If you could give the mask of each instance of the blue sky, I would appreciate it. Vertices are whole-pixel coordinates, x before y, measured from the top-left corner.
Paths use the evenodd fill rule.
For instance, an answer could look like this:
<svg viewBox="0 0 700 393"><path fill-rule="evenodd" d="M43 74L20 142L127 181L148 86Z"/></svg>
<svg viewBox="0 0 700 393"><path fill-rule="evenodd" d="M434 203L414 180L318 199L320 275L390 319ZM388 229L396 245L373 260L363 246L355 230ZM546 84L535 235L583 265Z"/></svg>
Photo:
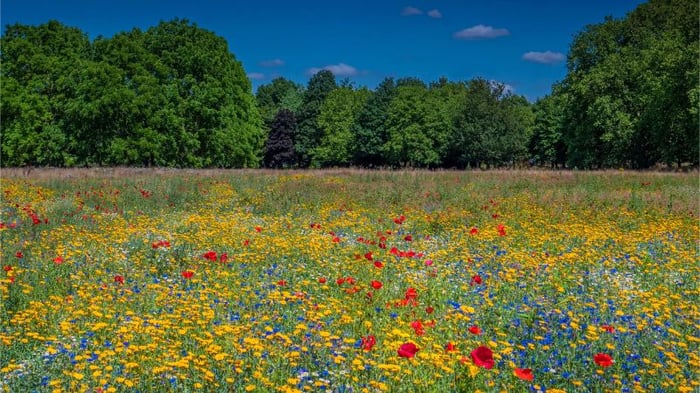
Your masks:
<svg viewBox="0 0 700 393"><path fill-rule="evenodd" d="M417 77L429 83L443 76L451 80L467 80L478 77L507 84L514 92L532 100L549 93L552 85L566 75L566 53L574 35L587 25L602 22L606 16L623 17L643 1L623 0L558 1L554 0L526 1L493 0L489 1L431 0L385 1L273 1L267 0L247 1L205 0L191 1L119 0L1 0L0 21L3 26L16 23L36 25L54 19L83 30L91 38L101 35L106 37L137 27L144 29L156 25L162 20L185 18L225 38L233 54L241 61L255 88L280 75L305 85L313 72L325 68L334 72L339 80L347 77L357 85L373 88L385 77Z"/></svg>

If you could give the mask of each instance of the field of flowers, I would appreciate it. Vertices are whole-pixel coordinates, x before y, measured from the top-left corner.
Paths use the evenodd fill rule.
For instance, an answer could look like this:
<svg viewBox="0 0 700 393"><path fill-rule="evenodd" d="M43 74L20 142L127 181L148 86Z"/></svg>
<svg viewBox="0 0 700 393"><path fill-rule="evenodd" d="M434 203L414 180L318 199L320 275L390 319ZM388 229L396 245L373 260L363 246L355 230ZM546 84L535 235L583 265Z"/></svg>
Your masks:
<svg viewBox="0 0 700 393"><path fill-rule="evenodd" d="M698 174L535 172L409 172L335 171L318 172L115 170L35 171L26 176L5 169L1 182L0 229L0 392L167 392L171 391L344 392L688 392L700 390L699 188Z"/></svg>

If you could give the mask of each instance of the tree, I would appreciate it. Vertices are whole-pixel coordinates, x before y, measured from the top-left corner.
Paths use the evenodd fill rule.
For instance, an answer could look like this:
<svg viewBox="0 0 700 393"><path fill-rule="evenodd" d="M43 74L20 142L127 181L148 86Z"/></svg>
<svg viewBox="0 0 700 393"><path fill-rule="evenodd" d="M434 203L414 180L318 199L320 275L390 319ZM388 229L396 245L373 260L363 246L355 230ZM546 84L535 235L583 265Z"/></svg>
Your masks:
<svg viewBox="0 0 700 393"><path fill-rule="evenodd" d="M556 93L556 85L554 93L537 100L533 106L534 118L533 133L529 143L529 149L535 162L542 164L547 164L554 168L565 164L566 160L566 146L563 140L563 115L565 94L561 93Z"/></svg>
<svg viewBox="0 0 700 393"><path fill-rule="evenodd" d="M659 161L680 166L683 162L698 163L698 119L694 107L700 75L699 31L697 21L699 5L695 0L652 0L639 6L624 18L619 20L608 18L603 23L587 26L572 42L568 58L568 72L561 92L566 94L563 124L568 164L580 167L599 167L626 166L646 168Z"/></svg>
<svg viewBox="0 0 700 393"><path fill-rule="evenodd" d="M393 166L412 167L435 167L441 165L450 125L440 108L441 104L437 95L430 93L423 83L411 83L399 83L396 95L388 108L386 126L388 138L383 147L383 151L388 164Z"/></svg>
<svg viewBox="0 0 700 393"><path fill-rule="evenodd" d="M298 132L295 138L295 149L297 156L298 162L301 167L308 167L311 163L313 151L318 144L323 134L322 130L317 123L321 107L326 98L337 86L334 75L329 70L322 70L311 77L309 81L303 97L303 103L298 115Z"/></svg>
<svg viewBox="0 0 700 393"><path fill-rule="evenodd" d="M53 20L38 26L27 26L18 24L7 26L0 42L2 49L0 55L2 84L1 85L0 115L2 119L3 136L2 141L2 165L50 165L57 166L72 165L77 158L70 145L73 124L69 124L64 112L66 100L74 97L73 82L68 76L77 64L81 64L89 58L90 43L86 35L78 29L71 28Z"/></svg>
<svg viewBox="0 0 700 393"><path fill-rule="evenodd" d="M280 109L287 109L295 113L301 108L304 91L303 86L282 77L274 78L269 84L262 85L257 89L256 98L256 102L264 124L269 126L276 116Z"/></svg>
<svg viewBox="0 0 700 393"><path fill-rule="evenodd" d="M382 155L382 148L388 139L388 135L385 125L388 113L388 109L392 101L396 94L396 86L393 78L385 78L377 87L367 100L358 114L356 122L351 127L354 137L354 141L352 151L352 160L355 165L366 166L380 166L386 164Z"/></svg>
<svg viewBox="0 0 700 393"><path fill-rule="evenodd" d="M293 136L296 132L296 120L294 114L291 110L283 108L279 110L270 126L270 130L265 149L264 163L266 167L277 168L285 168L293 166L295 162L295 157Z"/></svg>
<svg viewBox="0 0 700 393"><path fill-rule="evenodd" d="M354 139L352 129L359 112L371 93L366 89L354 90L350 86L338 88L330 92L321 106L317 122L318 126L322 131L322 135L318 145L313 149L311 166L315 167L334 166L346 166L351 163Z"/></svg>

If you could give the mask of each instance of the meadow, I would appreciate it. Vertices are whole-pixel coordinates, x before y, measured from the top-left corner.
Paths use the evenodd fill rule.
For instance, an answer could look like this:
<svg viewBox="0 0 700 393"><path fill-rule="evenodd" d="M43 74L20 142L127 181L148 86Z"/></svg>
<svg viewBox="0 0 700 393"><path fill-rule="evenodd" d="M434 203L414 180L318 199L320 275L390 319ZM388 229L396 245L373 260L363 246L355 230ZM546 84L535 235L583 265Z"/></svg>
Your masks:
<svg viewBox="0 0 700 393"><path fill-rule="evenodd" d="M326 171L212 171L108 169L22 171L3 169L0 190L0 392L319 392L690 392L700 390L699 185L697 173L522 171L459 172L330 170Z"/></svg>

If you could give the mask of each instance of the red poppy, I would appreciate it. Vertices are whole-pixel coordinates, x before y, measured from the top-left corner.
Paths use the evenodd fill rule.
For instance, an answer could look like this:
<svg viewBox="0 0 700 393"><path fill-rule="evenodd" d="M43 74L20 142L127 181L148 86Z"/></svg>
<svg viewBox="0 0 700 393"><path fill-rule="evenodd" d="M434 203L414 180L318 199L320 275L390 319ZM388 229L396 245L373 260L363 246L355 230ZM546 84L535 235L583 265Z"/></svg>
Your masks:
<svg viewBox="0 0 700 393"><path fill-rule="evenodd" d="M249 246L250 242L247 238L243 243L244 246Z"/></svg>
<svg viewBox="0 0 700 393"><path fill-rule="evenodd" d="M209 251L205 253L201 256L204 258L211 261L216 261L217 259L217 253L214 251Z"/></svg>
<svg viewBox="0 0 700 393"><path fill-rule="evenodd" d="M378 268L383 268L384 264L380 261L375 261L374 264L375 267Z"/></svg>
<svg viewBox="0 0 700 393"><path fill-rule="evenodd" d="M61 264L65 261L64 260L61 256L59 256L55 258L54 257L53 262L56 264Z"/></svg>
<svg viewBox="0 0 700 393"><path fill-rule="evenodd" d="M612 333L616 330L615 329L613 326L609 325L602 325L601 328L605 331L611 333Z"/></svg>
<svg viewBox="0 0 700 393"><path fill-rule="evenodd" d="M371 283L372 288L374 288L376 290L381 289L383 285L382 282L374 280Z"/></svg>
<svg viewBox="0 0 700 393"><path fill-rule="evenodd" d="M472 227L469 234L474 235L478 234L478 229L476 227Z"/></svg>
<svg viewBox="0 0 700 393"><path fill-rule="evenodd" d="M365 259L370 260L370 261L374 259L373 258L372 252L368 252L364 254Z"/></svg>
<svg viewBox="0 0 700 393"><path fill-rule="evenodd" d="M404 242L405 241L409 242L413 240L412 235L408 234L410 235L406 235L404 238Z"/></svg>
<svg viewBox="0 0 700 393"><path fill-rule="evenodd" d="M482 331L478 326L474 325L468 328L469 332L476 335L481 335Z"/></svg>
<svg viewBox="0 0 700 393"><path fill-rule="evenodd" d="M456 347L452 342L448 342L445 347L445 351L448 352L452 352L456 351Z"/></svg>
<svg viewBox="0 0 700 393"><path fill-rule="evenodd" d="M397 224L403 224L403 223L406 219L407 218L403 215L399 216L401 217L395 218L392 220Z"/></svg>
<svg viewBox="0 0 700 393"><path fill-rule="evenodd" d="M337 243L341 242L340 241L340 238L336 236L334 238L333 236L332 242Z"/></svg>
<svg viewBox="0 0 700 393"><path fill-rule="evenodd" d="M12 270L12 266L10 265L5 265L3 268L4 271L8 272Z"/></svg>
<svg viewBox="0 0 700 393"><path fill-rule="evenodd" d="M419 348L413 343L412 342L408 342L401 345L398 350L398 355L401 357L409 358L413 358L419 350Z"/></svg>
<svg viewBox="0 0 700 393"><path fill-rule="evenodd" d="M281 280L277 282L278 287L279 286L283 286L287 285L287 282L285 280Z"/></svg>
<svg viewBox="0 0 700 393"><path fill-rule="evenodd" d="M345 280L346 283L350 285L354 285L356 282L356 280L352 277L346 277Z"/></svg>
<svg viewBox="0 0 700 393"><path fill-rule="evenodd" d="M319 283L324 284L326 283L327 279L324 277L320 277L318 280Z"/></svg>
<svg viewBox="0 0 700 393"><path fill-rule="evenodd" d="M482 284L483 281L480 275L475 275L471 277L470 285L478 284Z"/></svg>
<svg viewBox="0 0 700 393"><path fill-rule="evenodd" d="M599 353L594 355L594 362L600 366L604 367L608 367L613 365L614 361L610 355L602 353Z"/></svg>
<svg viewBox="0 0 700 393"><path fill-rule="evenodd" d="M515 368L514 373L517 377L523 380L528 381L533 381L534 377L534 376L531 369L527 368Z"/></svg>
<svg viewBox="0 0 700 393"><path fill-rule="evenodd" d="M483 346L480 346L471 352L471 356L473 363L477 366L489 369L493 368L495 363L493 359L493 355L492 351L488 348Z"/></svg>
<svg viewBox="0 0 700 393"><path fill-rule="evenodd" d="M222 253L219 258L219 261L222 263L226 263L228 261L228 257L227 253Z"/></svg>
<svg viewBox="0 0 700 393"><path fill-rule="evenodd" d="M22 259L24 255L23 254L21 251L17 251L15 255L16 257L21 259L21 257Z"/></svg>
<svg viewBox="0 0 700 393"><path fill-rule="evenodd" d="M256 226L255 229L256 232L259 233L262 231L262 228L258 226Z"/></svg>
<svg viewBox="0 0 700 393"><path fill-rule="evenodd" d="M503 224L499 224L497 227L497 231L498 229L499 236L504 236L506 235L505 226Z"/></svg>
<svg viewBox="0 0 700 393"><path fill-rule="evenodd" d="M124 284L124 277L120 275L115 275L114 278L114 282L118 283L119 284Z"/></svg>
<svg viewBox="0 0 700 393"><path fill-rule="evenodd" d="M416 320L416 321L411 322L410 326L413 328L416 335L420 336L424 334L425 332L423 325L420 320Z"/></svg>
<svg viewBox="0 0 700 393"><path fill-rule="evenodd" d="M370 335L362 337L362 341L361 345L364 350L366 351L370 351L376 343L376 337L373 335Z"/></svg>
<svg viewBox="0 0 700 393"><path fill-rule="evenodd" d="M194 273L195 272L188 270L181 272L183 278L188 279L192 278Z"/></svg>
<svg viewBox="0 0 700 393"><path fill-rule="evenodd" d="M429 307L426 308L426 313L431 314L434 310L434 308L429 306Z"/></svg>
<svg viewBox="0 0 700 393"><path fill-rule="evenodd" d="M341 285L345 282L345 278L341 277L336 280L337 285Z"/></svg>

